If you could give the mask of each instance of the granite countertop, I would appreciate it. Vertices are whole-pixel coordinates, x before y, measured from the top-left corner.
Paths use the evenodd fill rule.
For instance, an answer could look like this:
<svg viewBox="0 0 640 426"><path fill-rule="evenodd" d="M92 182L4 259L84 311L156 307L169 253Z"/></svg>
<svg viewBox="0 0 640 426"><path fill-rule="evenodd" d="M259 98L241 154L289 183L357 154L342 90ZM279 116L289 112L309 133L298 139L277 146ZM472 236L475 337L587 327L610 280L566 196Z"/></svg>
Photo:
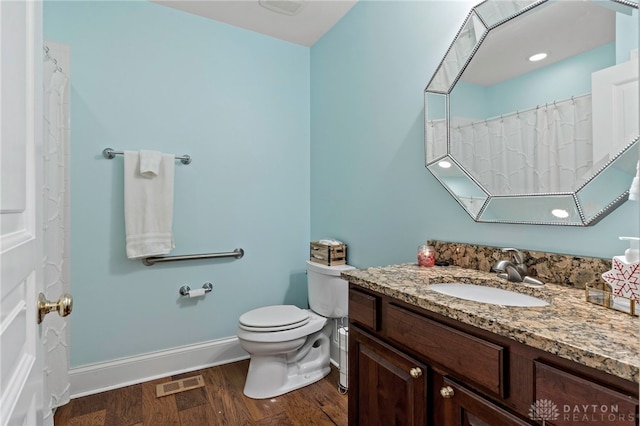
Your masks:
<svg viewBox="0 0 640 426"><path fill-rule="evenodd" d="M453 266L443 267L420 267L414 263L343 271L341 276L354 284L398 299L411 304L550 353L634 382L639 382L640 357L639 352L640 339L639 318L586 302L584 290L548 283L542 288L527 287L497 278L496 274ZM492 286L518 291L544 299L551 304L546 307L509 307L464 300L429 290L429 284L459 282Z"/></svg>

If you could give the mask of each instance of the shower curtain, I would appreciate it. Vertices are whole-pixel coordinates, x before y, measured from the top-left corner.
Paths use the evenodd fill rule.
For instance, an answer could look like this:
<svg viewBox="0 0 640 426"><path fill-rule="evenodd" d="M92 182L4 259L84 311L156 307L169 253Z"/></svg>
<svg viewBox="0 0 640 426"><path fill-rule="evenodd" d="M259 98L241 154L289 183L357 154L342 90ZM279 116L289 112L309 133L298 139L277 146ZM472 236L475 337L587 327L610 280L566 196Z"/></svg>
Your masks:
<svg viewBox="0 0 640 426"><path fill-rule="evenodd" d="M529 110L464 125L452 126L450 132L451 154L494 195L503 195L562 192L573 192L575 184L593 165L593 149L591 115L591 94L576 98L542 106Z"/></svg>
<svg viewBox="0 0 640 426"><path fill-rule="evenodd" d="M68 47L53 42L45 42L45 57L43 67L43 87L44 91L43 104L43 133L44 178L43 193L43 239L44 249L43 260L44 292L50 300L57 300L60 295L69 292L69 187L68 165L69 153L69 96L68 77L70 58ZM49 315L43 325L43 339L45 354L45 394L50 396L49 401L45 401L45 405L52 409L65 404L69 401L69 379L68 375L69 361L68 345L69 339L68 319L53 315ZM52 411L46 410L45 419L52 415Z"/></svg>

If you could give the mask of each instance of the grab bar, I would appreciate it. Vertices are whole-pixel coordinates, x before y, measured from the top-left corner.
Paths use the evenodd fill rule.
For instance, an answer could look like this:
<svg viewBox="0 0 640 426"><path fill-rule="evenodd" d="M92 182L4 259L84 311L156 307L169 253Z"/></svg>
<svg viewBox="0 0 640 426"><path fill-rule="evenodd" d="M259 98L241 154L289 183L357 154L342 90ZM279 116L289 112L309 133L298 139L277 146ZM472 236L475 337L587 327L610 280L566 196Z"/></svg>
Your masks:
<svg viewBox="0 0 640 426"><path fill-rule="evenodd" d="M105 148L102 152L103 156L107 159L111 159L115 158L116 155L124 155L124 151L115 151L114 149L110 148ZM175 158L180 160L183 164L187 165L191 163L192 160L190 156L185 154L186 155L178 156L176 154Z"/></svg>
<svg viewBox="0 0 640 426"><path fill-rule="evenodd" d="M161 256L157 257L155 256L142 259L143 264L147 266L151 266L157 263L179 261L189 260L204 259L217 258L234 257L238 259L242 258L244 254L244 250L241 248L236 248L233 252L215 253L202 254L190 255L168 256L165 257Z"/></svg>

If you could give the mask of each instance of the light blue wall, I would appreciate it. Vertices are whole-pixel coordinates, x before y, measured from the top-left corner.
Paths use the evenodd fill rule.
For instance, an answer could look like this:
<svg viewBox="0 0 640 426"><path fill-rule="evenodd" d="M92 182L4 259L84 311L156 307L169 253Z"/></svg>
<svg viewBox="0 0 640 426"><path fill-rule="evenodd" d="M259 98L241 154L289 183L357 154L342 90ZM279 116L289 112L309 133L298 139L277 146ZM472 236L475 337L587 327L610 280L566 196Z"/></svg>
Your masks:
<svg viewBox="0 0 640 426"><path fill-rule="evenodd" d="M617 239L619 235L639 235L638 202L627 202L597 224L587 228L547 226L475 223L424 167L423 122L423 90L474 2L426 1L361 1L333 29L311 48L311 238L330 236L344 240L349 246L349 263L359 267L415 261L416 248L428 239L484 244L608 258L624 252L627 245Z"/></svg>
<svg viewBox="0 0 640 426"><path fill-rule="evenodd" d="M459 80L456 84L453 91L449 94L450 110L451 118L458 117L479 120L492 117L492 106L489 102L488 98L490 95L489 88L478 84L469 83Z"/></svg>
<svg viewBox="0 0 640 426"><path fill-rule="evenodd" d="M362 1L332 30L309 49L146 2L45 2L45 38L70 45L72 54L71 216L72 226L72 288L76 302L71 322L71 364L77 366L235 335L238 316L249 309L273 303L306 304L304 267L310 238L336 237L349 243L349 263L359 267L414 261L417 246L429 238L607 257L623 252L626 247L616 236L638 234L638 204L628 202L594 227L586 228L475 224L424 167L423 126L423 89L474 2ZM122 157L105 161L100 152L108 146L118 149L151 149L192 155L194 162L188 166L177 164L174 227L177 254L225 251L242 246L246 252L244 259L177 263L148 267L125 258L122 188ZM176 292L183 283L196 288L206 281L214 282L214 292L197 301L182 300Z"/></svg>
<svg viewBox="0 0 640 426"><path fill-rule="evenodd" d="M44 4L45 37L71 47L71 230L72 287L75 303L71 324L71 366L77 366L235 335L238 316L255 307L286 302L306 306L305 261L308 257L309 229L309 49L147 2L51 2ZM193 156L193 164L186 166L176 162L174 224L175 254L218 252L242 247L246 252L244 259L184 262L150 266L125 258L123 203L123 157L106 161L100 153L105 146L120 150L151 149ZM197 289L209 280L214 284L214 291L201 300L183 300L177 293L183 283Z"/></svg>
<svg viewBox="0 0 640 426"><path fill-rule="evenodd" d="M519 110L534 108L535 106L569 99L573 96L578 96L591 93L591 76L593 72L615 65L615 43L610 43L555 63L536 71L491 86L486 93L488 105L493 107L490 113L490 117L494 117Z"/></svg>
<svg viewBox="0 0 640 426"><path fill-rule="evenodd" d="M637 49L640 41L639 36L640 25L638 25L639 19L639 14L637 9L633 9L631 14L616 13L616 63L626 62L630 59L629 54L630 50ZM628 8L622 8L628 11Z"/></svg>
<svg viewBox="0 0 640 426"><path fill-rule="evenodd" d="M573 96L578 96L591 93L591 76L593 72L615 65L615 43L610 43L574 56L520 76L489 86L483 86L459 81L450 95L452 116L459 116L467 118L486 119L532 108L538 105L569 99ZM477 109L483 107L482 111Z"/></svg>

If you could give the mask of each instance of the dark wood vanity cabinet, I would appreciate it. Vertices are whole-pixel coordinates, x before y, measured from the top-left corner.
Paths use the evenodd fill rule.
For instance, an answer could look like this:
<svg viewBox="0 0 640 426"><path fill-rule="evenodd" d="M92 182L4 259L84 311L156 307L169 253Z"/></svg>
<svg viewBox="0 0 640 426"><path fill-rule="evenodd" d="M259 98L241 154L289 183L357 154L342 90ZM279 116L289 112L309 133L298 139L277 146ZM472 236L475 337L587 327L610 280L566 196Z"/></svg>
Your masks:
<svg viewBox="0 0 640 426"><path fill-rule="evenodd" d="M515 415L479 395L478 393L452 380L445 377L439 392L443 399L441 421L432 423L442 425L471 426L497 426L530 425L530 423L521 419Z"/></svg>
<svg viewBox="0 0 640 426"><path fill-rule="evenodd" d="M349 335L352 358L350 364L358 373L350 377L349 403L357 401L357 406L349 409L349 423L364 425L425 425L427 421L427 366L421 363L368 334L355 331Z"/></svg>
<svg viewBox="0 0 640 426"><path fill-rule="evenodd" d="M540 425L544 419L545 425L638 425L638 385L533 348L372 291L351 284L349 299L349 425L499 426Z"/></svg>

